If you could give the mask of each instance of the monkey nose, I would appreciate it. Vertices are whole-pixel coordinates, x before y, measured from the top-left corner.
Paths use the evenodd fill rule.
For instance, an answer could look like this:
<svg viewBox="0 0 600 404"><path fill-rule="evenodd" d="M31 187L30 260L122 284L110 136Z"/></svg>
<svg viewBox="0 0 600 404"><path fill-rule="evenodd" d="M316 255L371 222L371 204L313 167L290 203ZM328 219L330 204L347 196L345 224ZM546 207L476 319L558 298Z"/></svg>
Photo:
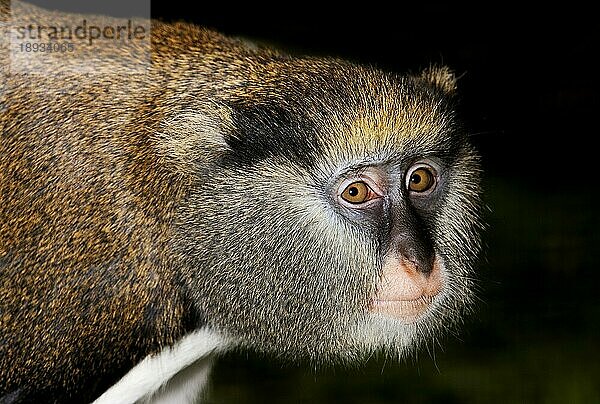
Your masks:
<svg viewBox="0 0 600 404"><path fill-rule="evenodd" d="M413 267L415 271L422 273L426 275L430 274L434 265L435 253L431 245L428 243L417 240L411 237L403 237L399 240L398 247L398 255L412 267Z"/></svg>

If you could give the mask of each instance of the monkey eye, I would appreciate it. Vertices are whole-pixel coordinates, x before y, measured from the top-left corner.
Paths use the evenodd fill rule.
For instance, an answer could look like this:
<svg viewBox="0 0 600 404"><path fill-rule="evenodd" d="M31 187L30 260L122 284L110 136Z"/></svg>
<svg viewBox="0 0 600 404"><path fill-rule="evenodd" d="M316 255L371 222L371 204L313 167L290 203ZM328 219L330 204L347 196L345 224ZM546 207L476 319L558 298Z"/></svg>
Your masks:
<svg viewBox="0 0 600 404"><path fill-rule="evenodd" d="M368 201L376 198L379 196L363 181L355 181L346 186L344 190L340 195L343 200L351 204L357 205Z"/></svg>
<svg viewBox="0 0 600 404"><path fill-rule="evenodd" d="M420 193L425 193L432 190L436 185L436 174L434 169L430 166L426 164L417 164L409 169L406 178L406 185L407 189L411 192Z"/></svg>

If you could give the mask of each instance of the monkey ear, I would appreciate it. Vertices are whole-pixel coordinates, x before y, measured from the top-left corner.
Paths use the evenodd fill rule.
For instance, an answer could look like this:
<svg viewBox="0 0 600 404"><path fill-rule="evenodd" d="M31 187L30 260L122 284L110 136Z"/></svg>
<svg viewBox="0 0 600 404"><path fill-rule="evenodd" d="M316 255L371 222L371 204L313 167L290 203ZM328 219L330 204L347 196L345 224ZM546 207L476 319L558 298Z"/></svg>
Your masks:
<svg viewBox="0 0 600 404"><path fill-rule="evenodd" d="M447 95L455 95L457 87L457 79L453 71L448 66L431 66L421 72L416 78L423 81L432 86L440 90Z"/></svg>
<svg viewBox="0 0 600 404"><path fill-rule="evenodd" d="M194 170L198 164L203 165L217 159L224 153L230 149L225 139L226 134L232 130L231 113L229 109L221 106L213 106L205 110L195 109L180 111L163 120L159 130L154 134L159 153L165 161L172 163L181 171Z"/></svg>

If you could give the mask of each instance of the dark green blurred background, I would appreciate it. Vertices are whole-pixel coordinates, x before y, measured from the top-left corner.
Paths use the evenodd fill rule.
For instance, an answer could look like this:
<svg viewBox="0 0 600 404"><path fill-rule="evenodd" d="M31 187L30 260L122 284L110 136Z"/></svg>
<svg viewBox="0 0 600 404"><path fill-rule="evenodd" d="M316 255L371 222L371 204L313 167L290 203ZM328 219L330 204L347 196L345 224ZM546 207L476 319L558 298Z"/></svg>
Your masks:
<svg viewBox="0 0 600 404"><path fill-rule="evenodd" d="M426 351L400 365L375 359L360 368L313 370L308 366L287 366L249 354L232 354L219 361L214 371L210 403L304 402L389 403L395 402L490 403L500 402L553 403L600 403L600 318L599 217L595 209L599 200L597 154L593 141L598 137L598 79L599 25L592 11L564 5L526 11L521 8L468 8L452 4L419 6L400 2L394 10L371 2L324 11L316 5L287 5L281 9L261 9L255 3L240 7L227 3L212 10L204 3L199 11L181 1L152 1L152 15L166 20L183 19L212 27L231 35L239 35L273 44L300 53L338 56L396 71L416 71L433 63L447 64L458 72L462 114L483 157L485 172L485 200L489 207L486 258L479 271L482 301L476 315L469 319L459 337L447 337L433 359Z"/></svg>

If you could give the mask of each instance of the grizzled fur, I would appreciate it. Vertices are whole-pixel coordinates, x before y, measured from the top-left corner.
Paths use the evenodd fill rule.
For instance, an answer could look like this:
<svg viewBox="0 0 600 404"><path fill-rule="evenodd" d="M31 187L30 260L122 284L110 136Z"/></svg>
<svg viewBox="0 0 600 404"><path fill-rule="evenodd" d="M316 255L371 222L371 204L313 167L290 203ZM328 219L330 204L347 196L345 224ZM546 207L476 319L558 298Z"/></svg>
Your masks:
<svg viewBox="0 0 600 404"><path fill-rule="evenodd" d="M290 358L353 360L381 347L398 354L459 319L470 299L472 265L479 251L478 164L453 111L454 76L445 68L432 68L417 76L400 76L334 59L291 57L271 50L246 47L243 43L191 25L152 22L152 68L145 74L118 74L110 63L96 65L97 74L83 76L63 71L59 62L49 65L53 78L9 72L6 46L0 50L0 399L92 400L141 359L206 324L242 346ZM443 193L419 220L446 263L447 287L438 305L421 323L394 328L389 324L368 319L367 308L378 282L390 217L379 222L356 222L341 214L332 202L331 186L347 169L369 164L397 168L400 174L413 160L423 157L435 158L446 168Z"/></svg>

